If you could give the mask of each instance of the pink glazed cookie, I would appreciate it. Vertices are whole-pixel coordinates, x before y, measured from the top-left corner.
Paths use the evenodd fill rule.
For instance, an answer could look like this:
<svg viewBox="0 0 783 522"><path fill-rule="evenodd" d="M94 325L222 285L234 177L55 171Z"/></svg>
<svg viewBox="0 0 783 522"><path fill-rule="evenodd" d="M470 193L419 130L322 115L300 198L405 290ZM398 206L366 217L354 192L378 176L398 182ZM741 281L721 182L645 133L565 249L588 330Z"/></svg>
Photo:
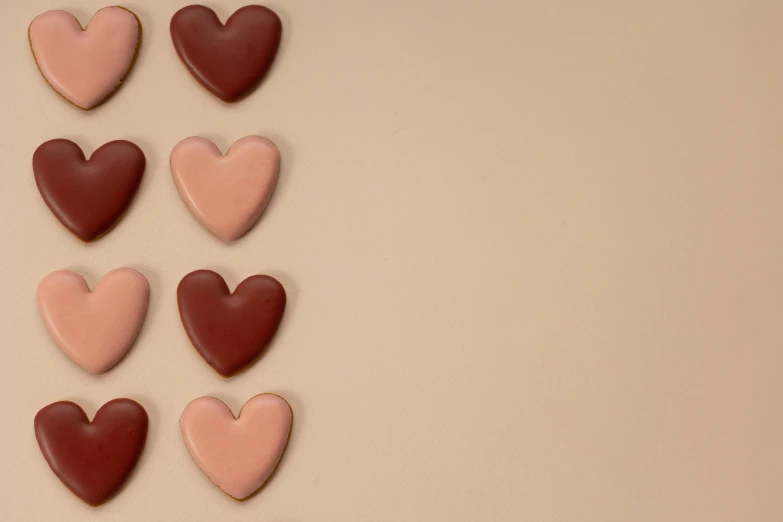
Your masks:
<svg viewBox="0 0 783 522"><path fill-rule="evenodd" d="M179 143L172 151L170 162L173 177L180 194L190 210L207 229L224 241L229 242L237 239L246 233L260 217L269 202L278 178L280 162L280 152L273 142L260 136L248 136L237 141L225 155L209 140L198 137L190 137Z"/></svg>
<svg viewBox="0 0 783 522"><path fill-rule="evenodd" d="M120 86L132 67L141 43L141 24L135 14L122 7L105 7L97 12L84 30L72 14L58 10L45 12L34 19L29 28L28 35L31 48L38 67L45 79L54 90L72 104L84 110L89 110L101 104Z"/></svg>
<svg viewBox="0 0 783 522"><path fill-rule="evenodd" d="M73 272L65 270L49 274L39 284L37 292L38 307L47 331L62 351L89 373L97 375L108 371L122 359L134 342L141 328L147 309L150 290L146 277L131 268L120 268L106 274L91 293L84 278Z"/></svg>
<svg viewBox="0 0 783 522"><path fill-rule="evenodd" d="M250 399L243 407L238 418L234 418L230 409L221 401L212 397L202 397L189 403L180 417L180 426L187 449L198 466L221 490L236 500L246 500L260 489L275 470L286 447L292 426L293 416L290 406L283 398L273 394L261 394Z"/></svg>

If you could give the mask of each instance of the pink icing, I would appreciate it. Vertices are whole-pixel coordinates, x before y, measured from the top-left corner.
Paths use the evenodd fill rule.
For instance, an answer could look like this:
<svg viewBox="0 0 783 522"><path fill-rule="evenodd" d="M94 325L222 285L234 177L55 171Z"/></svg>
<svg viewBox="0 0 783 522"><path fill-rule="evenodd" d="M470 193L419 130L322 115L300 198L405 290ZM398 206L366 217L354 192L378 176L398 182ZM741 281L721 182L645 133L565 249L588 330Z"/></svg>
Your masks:
<svg viewBox="0 0 783 522"><path fill-rule="evenodd" d="M119 85L131 66L137 49L140 33L140 26L136 17L129 11L119 7L107 7L97 12L84 31L74 16L65 11L48 11L35 18L29 28L29 37L33 53L39 68L49 84L65 98L82 109L90 109L103 100Z"/></svg>
<svg viewBox="0 0 783 522"><path fill-rule="evenodd" d="M146 314L149 296L149 286L145 277L138 272L128 268L121 268L108 273L100 281L92 293L80 275L70 271L60 271L49 274L39 284L37 294L39 310L47 330L58 346L75 362L92 374L104 373L120 361L136 339Z"/></svg>
<svg viewBox="0 0 783 522"><path fill-rule="evenodd" d="M181 429L186 446L196 463L209 478L226 493L237 500L246 499L259 489L271 475L281 457L287 443L293 419L290 407L284 399L274 394L263 394L251 398L242 408L239 418L235 419L229 408L221 401L212 397L202 397L191 402L185 409L180 418Z"/></svg>
<svg viewBox="0 0 783 522"><path fill-rule="evenodd" d="M268 204L278 178L280 159L279 149L270 140L257 136L250 136L237 141L224 157L220 151L211 141L198 137L186 138L175 147L171 155L171 168L176 185L184 201L192 212L206 228L224 241L230 241L240 238L256 222Z"/></svg>

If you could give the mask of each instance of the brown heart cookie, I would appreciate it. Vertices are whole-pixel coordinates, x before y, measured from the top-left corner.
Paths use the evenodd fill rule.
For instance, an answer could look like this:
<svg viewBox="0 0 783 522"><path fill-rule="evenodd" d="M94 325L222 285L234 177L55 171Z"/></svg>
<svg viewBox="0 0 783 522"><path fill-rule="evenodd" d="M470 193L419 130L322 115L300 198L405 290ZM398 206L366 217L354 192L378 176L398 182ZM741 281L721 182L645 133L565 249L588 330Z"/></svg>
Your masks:
<svg viewBox="0 0 783 522"><path fill-rule="evenodd" d="M34 424L36 439L45 459L56 476L77 496L91 506L98 506L116 494L133 470L144 448L148 426L148 416L143 407L131 399L116 399L107 403L98 410L93 421L89 421L81 407L74 403L66 401L53 403L40 410L35 417Z"/></svg>
<svg viewBox="0 0 783 522"><path fill-rule="evenodd" d="M240 8L231 15L224 26L213 10L201 5L191 5L181 9L172 18L170 25L171 36L177 53L191 74L210 92L225 102L235 102L249 93L263 78L270 68L278 49L282 33L282 24L278 16L270 9L257 5L251 5Z"/></svg>
<svg viewBox="0 0 783 522"><path fill-rule="evenodd" d="M232 376L248 366L259 357L276 333L285 309L286 295L283 286L274 278L264 275L251 276L240 283L232 295L224 280L219 274L208 270L198 270L187 275L180 282L177 292L179 311L184 328L194 347L212 368L225 377Z"/></svg>
<svg viewBox="0 0 783 522"><path fill-rule="evenodd" d="M60 222L82 241L91 242L109 231L126 209L134 197L141 182L146 162L145 157L140 148L131 142L122 140L109 142L95 151L88 161L77 144L65 139L55 139L40 145L33 155L33 169L37 186L45 202Z"/></svg>

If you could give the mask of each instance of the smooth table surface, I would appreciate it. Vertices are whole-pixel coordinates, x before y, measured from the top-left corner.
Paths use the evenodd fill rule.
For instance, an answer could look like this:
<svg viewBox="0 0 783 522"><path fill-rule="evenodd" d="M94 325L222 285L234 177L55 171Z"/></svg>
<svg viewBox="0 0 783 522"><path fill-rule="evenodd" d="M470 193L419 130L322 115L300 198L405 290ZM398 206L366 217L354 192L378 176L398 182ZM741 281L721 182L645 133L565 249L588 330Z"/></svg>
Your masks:
<svg viewBox="0 0 783 522"><path fill-rule="evenodd" d="M115 97L91 113L80 112L55 94L36 70L25 33L33 17L48 9L71 9L84 25L107 0L1 0L0 5L0 274L0 519L9 522L73 521L474 522L776 521L783 519L783 378L783 3L776 1L652 1L278 0L269 4L283 19L284 35L277 61L259 91L232 107L204 91L179 62L168 34L169 19L187 1L137 0L122 2L142 20L144 41L135 68ZM50 402L75 399L92 416L101 404L116 397L129 397L144 405L150 416L149 441L136 472L119 496L99 509L90 509L64 488L46 466L33 437L33 415ZM67 360L48 337L34 304L37 281L56 269L76 269L92 287L105 272L125 266L142 271L152 284L149 314L136 346L114 370L96 379ZM241 505L222 494L194 465L181 438L177 421L185 405L201 395L215 395L237 412L246 400L262 391L283 394L294 410L293 438L274 478L258 496ZM168 165L170 151L183 138L200 134L223 149L250 133L270 137L283 153L280 183L261 222L236 244L226 247L198 224L177 193ZM234 379L223 380L198 357L181 328L176 306L175 287L185 274L200 267L219 271L232 288L249 275L266 272L284 283L290 299L280 332L260 362ZM30 158L38 145L58 136L74 140L89 154L108 140L129 139L143 148L149 164L139 192L127 215L107 237L85 247L52 217L35 188ZM223 20L245 1L208 1Z"/></svg>

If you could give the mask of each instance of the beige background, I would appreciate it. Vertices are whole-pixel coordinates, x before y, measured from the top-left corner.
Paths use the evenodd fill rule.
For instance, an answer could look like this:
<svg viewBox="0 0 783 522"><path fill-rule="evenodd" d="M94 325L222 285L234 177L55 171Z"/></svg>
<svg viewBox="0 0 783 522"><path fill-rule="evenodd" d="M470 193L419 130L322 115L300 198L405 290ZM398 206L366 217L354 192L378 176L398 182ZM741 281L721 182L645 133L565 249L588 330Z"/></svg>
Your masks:
<svg viewBox="0 0 783 522"><path fill-rule="evenodd" d="M284 40L276 65L259 92L234 107L223 106L198 86L178 61L167 34L170 17L185 1L125 1L143 22L145 39L134 71L113 100L92 113L81 113L56 96L42 80L27 47L26 26L46 9L67 8L84 24L105 1L1 0L0 250L0 361L3 425L0 431L0 521L449 521L775 521L783 519L783 426L781 408L783 352L783 3L773 0L566 1L352 0L271 2L284 21ZM50 474L33 438L32 419L38 409L61 398L79 401L91 416L101 404L120 395L141 401L152 417L147 449L135 474L119 497L96 511L83 505ZM153 289L149 315L138 344L120 365L102 378L90 377L66 359L48 338L37 314L33 295L39 278L59 268L77 269L93 285L103 273L120 266L140 269ZM296 412L292 440L278 473L260 495L241 505L224 496L195 468L182 443L176 420L188 400L213 393L237 411L248 397L267 390L286 396ZM260 225L234 246L224 246L198 225L179 198L168 169L168 153L181 138L206 135L223 148L249 133L267 135L279 144L284 160L281 183ZM282 329L261 362L233 380L223 381L194 353L180 327L174 291L183 274L202 267L220 270L232 287L248 275L267 272L282 280L291 298ZM144 149L149 164L140 192L125 219L110 235L90 246L81 245L56 222L36 192L30 164L36 146L55 136L73 139L89 153L109 139L130 138ZM246 0L209 1L223 19Z"/></svg>

